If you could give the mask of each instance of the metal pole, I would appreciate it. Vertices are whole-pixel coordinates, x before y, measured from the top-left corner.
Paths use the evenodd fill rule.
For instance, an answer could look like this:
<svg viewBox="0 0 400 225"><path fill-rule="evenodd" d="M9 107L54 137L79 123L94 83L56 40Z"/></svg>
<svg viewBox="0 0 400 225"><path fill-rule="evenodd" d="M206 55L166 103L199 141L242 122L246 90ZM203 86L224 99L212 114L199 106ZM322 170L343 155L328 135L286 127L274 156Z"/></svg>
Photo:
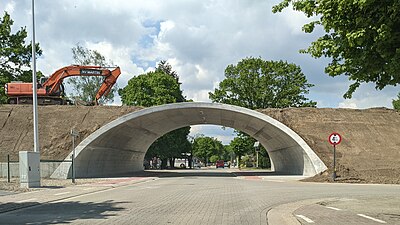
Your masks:
<svg viewBox="0 0 400 225"><path fill-rule="evenodd" d="M33 110L34 140L34 152L36 152L40 153L39 141L38 128L38 117L37 96L37 86L36 65L36 56L35 35L35 27L34 6L34 0L32 0L32 75L33 101Z"/></svg>
<svg viewBox="0 0 400 225"><path fill-rule="evenodd" d="M7 158L7 180L9 184L10 182L10 157L8 153Z"/></svg>
<svg viewBox="0 0 400 225"><path fill-rule="evenodd" d="M259 166L259 158L258 151L256 151L256 161L257 159L256 164L256 168L260 167Z"/></svg>
<svg viewBox="0 0 400 225"><path fill-rule="evenodd" d="M334 151L333 166L333 175L332 176L334 181L336 178L336 150L335 146L337 145L333 145L334 147Z"/></svg>
<svg viewBox="0 0 400 225"><path fill-rule="evenodd" d="M72 156L72 183L75 183L75 173L74 166L75 150L75 137L76 136L72 135L72 149L73 147Z"/></svg>

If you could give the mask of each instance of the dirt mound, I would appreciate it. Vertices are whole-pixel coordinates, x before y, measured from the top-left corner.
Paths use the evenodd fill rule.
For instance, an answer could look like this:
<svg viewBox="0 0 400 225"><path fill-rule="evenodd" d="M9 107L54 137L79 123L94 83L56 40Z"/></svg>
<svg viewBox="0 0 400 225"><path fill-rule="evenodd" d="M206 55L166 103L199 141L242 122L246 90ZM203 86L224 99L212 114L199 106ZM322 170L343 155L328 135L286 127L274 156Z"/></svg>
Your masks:
<svg viewBox="0 0 400 225"><path fill-rule="evenodd" d="M343 138L342 142L336 147L337 153L337 173L339 181L348 182L396 183L400 185L400 112L384 108L375 108L362 110L346 109L336 109L296 108L289 108L287 109L268 109L260 111L278 120L286 125L299 134L316 153L327 166L330 170L313 178L309 178L310 181L327 181L331 180L331 169L333 166L333 148L328 142L328 136L333 132L338 132Z"/></svg>
<svg viewBox="0 0 400 225"><path fill-rule="evenodd" d="M39 133L41 157L42 160L63 160L68 155L72 148L72 143L70 133L72 127L81 134L78 139L78 143L99 128L109 122L121 116L140 109L139 107L105 106L38 106L39 124ZM29 151L33 150L33 119L32 106L24 105L2 105L0 108L0 162L5 161L8 153L10 156L11 160L18 160L18 151Z"/></svg>
<svg viewBox="0 0 400 225"><path fill-rule="evenodd" d="M361 110L345 109L287 108L289 109L266 109L260 111L282 122L301 136L330 169L333 164L333 148L328 142L329 133L336 132L340 133L343 139L341 144L337 146L337 164L339 180L349 182L400 183L400 112L382 108ZM100 127L120 116L142 109L138 107L118 106L45 106L39 108L39 134L42 160L62 160L70 153L72 142L69 134L72 127L81 133L78 143ZM18 160L18 151L33 150L33 133L32 106L10 105L1 105L0 110L0 162L6 161L6 157L9 153L12 160ZM328 171L308 180L319 181L329 181L331 172Z"/></svg>

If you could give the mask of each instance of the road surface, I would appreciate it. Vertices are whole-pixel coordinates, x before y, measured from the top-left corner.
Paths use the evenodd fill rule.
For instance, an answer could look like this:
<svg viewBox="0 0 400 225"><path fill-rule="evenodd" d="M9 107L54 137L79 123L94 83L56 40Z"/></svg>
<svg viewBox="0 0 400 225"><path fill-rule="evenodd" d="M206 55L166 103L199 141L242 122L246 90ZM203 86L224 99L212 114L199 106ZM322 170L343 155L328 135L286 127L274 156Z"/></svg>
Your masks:
<svg viewBox="0 0 400 225"><path fill-rule="evenodd" d="M382 221L388 224L400 224L400 187L396 185L332 184L297 182L295 177L272 176L267 173L247 172L239 172L227 169L187 171L183 170L147 173L153 178L139 177L134 177L110 179L110 182L103 182L58 189L52 189L14 195L0 196L0 224L62 224L66 223L77 224L249 224L267 224L267 214L272 209L287 204L289 209L291 204L301 201L316 200L316 202L300 205L290 213L300 224L381 224ZM387 199L389 203L382 210ZM13 207L17 208L14 210L6 210Z"/></svg>

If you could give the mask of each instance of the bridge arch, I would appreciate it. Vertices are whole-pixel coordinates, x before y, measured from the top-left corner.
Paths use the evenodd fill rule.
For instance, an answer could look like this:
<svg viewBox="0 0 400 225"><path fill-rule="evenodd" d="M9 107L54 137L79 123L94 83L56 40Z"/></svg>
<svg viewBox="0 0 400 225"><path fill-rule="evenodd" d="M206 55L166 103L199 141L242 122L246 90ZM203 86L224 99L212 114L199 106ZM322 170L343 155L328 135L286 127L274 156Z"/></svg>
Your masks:
<svg viewBox="0 0 400 225"><path fill-rule="evenodd" d="M275 171L280 173L311 176L328 169L321 160L299 135L282 123L266 115L256 111L236 106L216 103L192 103L177 103L151 107L127 114L105 125L84 139L75 149L76 154L75 167L77 177L87 177L110 176L118 174L143 170L143 161L145 153L153 142L163 135L173 130L190 125L212 124L230 127L244 132L257 139L267 150ZM53 178L67 178L71 172L71 162L63 162L52 175ZM72 151L66 159L71 160Z"/></svg>

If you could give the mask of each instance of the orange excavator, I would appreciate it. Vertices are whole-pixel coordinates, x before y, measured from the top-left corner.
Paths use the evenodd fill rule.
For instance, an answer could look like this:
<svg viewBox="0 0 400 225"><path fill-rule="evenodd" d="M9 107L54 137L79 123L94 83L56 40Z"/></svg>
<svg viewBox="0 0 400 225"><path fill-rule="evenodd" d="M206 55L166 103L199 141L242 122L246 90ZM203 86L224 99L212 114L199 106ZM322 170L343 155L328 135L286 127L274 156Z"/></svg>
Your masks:
<svg viewBox="0 0 400 225"><path fill-rule="evenodd" d="M37 91L38 105L64 105L69 103L70 101L65 99L63 80L68 77L75 76L103 76L104 80L95 97L94 104L98 106L98 101L102 96L106 96L111 90L121 72L119 67L84 66L80 65L70 65L62 68L58 70L49 77L42 79L38 86ZM9 99L9 104L32 104L33 98L32 83L14 82L5 84L5 92Z"/></svg>

